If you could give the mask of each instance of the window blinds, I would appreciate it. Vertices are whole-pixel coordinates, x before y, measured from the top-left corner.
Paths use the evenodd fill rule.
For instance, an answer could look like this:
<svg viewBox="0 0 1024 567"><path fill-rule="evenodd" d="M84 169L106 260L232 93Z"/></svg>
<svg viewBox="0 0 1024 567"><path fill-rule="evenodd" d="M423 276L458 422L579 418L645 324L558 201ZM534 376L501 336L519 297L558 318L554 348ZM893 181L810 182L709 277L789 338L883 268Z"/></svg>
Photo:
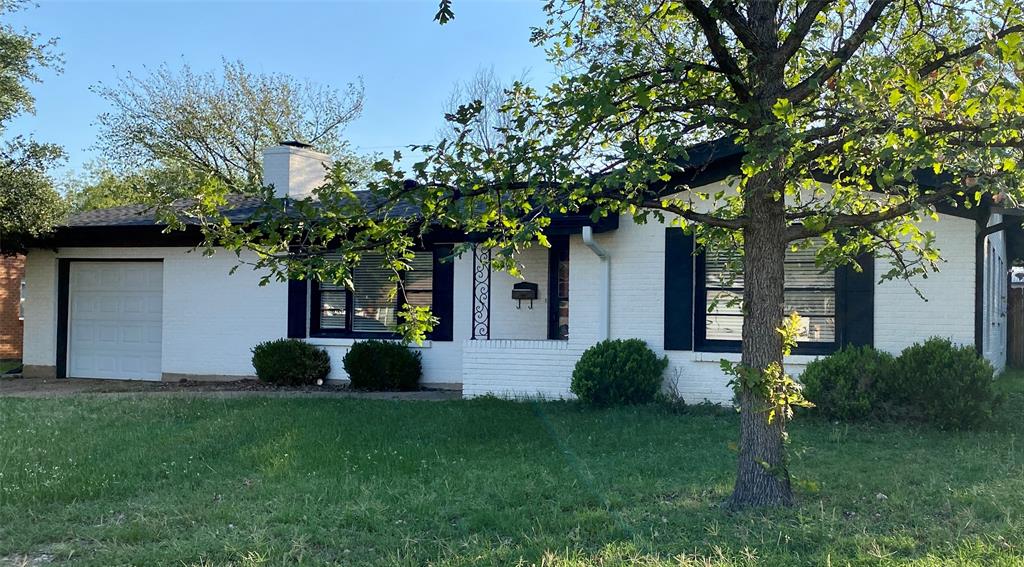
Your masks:
<svg viewBox="0 0 1024 567"><path fill-rule="evenodd" d="M802 317L804 327L800 342L834 342L836 338L836 314L835 272L831 270L823 271L815 265L814 258L816 250L821 245L816 244L806 249L795 251L787 250L785 261L785 286L784 297L786 314L795 311ZM705 281L707 296L706 338L713 340L741 340L743 317L743 277L733 271L738 265L738 254L732 250L708 250L705 265Z"/></svg>
<svg viewBox="0 0 1024 567"><path fill-rule="evenodd" d="M396 330L398 322L398 312L403 302L391 270L382 266L384 259L380 253L364 253L359 265L355 267L351 275L352 287L347 290L344 285L320 283L320 325L321 329L346 330L361 333L390 333ZM404 301L414 306L431 306L433 291L433 253L428 251L416 252L409 264L409 269L402 274ZM333 254L326 256L330 261L341 261L340 255ZM351 305L351 315L346 308Z"/></svg>

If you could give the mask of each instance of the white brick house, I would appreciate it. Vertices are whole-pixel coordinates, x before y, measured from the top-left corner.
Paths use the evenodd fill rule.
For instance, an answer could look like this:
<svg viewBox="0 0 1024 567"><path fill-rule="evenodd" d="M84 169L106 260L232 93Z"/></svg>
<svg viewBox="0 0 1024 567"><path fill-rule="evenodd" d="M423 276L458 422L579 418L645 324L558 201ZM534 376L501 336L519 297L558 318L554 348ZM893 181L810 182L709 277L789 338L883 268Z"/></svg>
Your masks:
<svg viewBox="0 0 1024 567"><path fill-rule="evenodd" d="M229 275L237 259L226 252L207 257L191 250L198 237L189 231L164 235L142 209L129 207L80 214L27 254L24 353L25 374L39 376L154 379L224 379L253 377L250 348L261 341L288 336L302 338L329 351L332 361L331 379L344 380L341 357L356 340L392 336L395 306L380 299L387 285L371 268L355 273L355 291L299 282L275 282L259 287L259 274L243 268ZM431 304L442 322L420 349L426 385L461 387L466 397L486 394L566 397L574 364L584 350L604 338L640 338L671 361L665 378L689 401L727 402L732 396L718 361L738 358L740 314L720 305L712 314L706 308L714 297L738 291L718 281L714 254L693 253L692 239L659 223L638 224L625 215L592 225L586 217L563 219L551 235L552 249L533 247L522 254L523 280L538 285L536 301L512 299L515 278L486 269L485 249L442 263L450 242L436 242L417 259L416 300ZM787 363L794 373L810 360L843 344L870 344L892 353L934 335L975 347L998 368L1005 366L1007 245L999 214L983 206L964 211L944 210L929 227L945 260L940 272L925 279L876 283L887 266L867 258L863 274L845 270L820 274L799 255L792 257L792 300L808 318L808 338ZM322 179L321 155L292 145L267 150L265 172L280 194L304 195ZM253 203L240 198L233 213L243 216ZM725 183L705 170L701 184Z"/></svg>

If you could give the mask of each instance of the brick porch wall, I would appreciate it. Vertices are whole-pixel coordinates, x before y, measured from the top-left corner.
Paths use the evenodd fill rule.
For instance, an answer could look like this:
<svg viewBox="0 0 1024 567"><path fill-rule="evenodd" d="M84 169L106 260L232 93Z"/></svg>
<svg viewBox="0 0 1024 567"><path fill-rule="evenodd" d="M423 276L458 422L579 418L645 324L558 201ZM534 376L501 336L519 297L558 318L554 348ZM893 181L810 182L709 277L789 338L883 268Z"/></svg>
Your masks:
<svg viewBox="0 0 1024 567"><path fill-rule="evenodd" d="M23 323L19 318L20 288L24 272L24 256L13 257L1 256L0 261L0 359L20 359L22 355L23 339Z"/></svg>

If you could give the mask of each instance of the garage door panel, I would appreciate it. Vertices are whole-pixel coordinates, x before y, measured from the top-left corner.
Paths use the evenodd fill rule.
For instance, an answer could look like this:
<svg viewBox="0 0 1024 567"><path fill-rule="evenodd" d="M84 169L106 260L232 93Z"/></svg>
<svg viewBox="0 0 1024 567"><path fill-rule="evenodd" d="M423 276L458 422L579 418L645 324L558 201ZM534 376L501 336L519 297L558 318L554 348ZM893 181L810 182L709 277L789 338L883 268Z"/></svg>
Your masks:
<svg viewBox="0 0 1024 567"><path fill-rule="evenodd" d="M145 320L151 320L162 315L162 300L158 297L154 297L155 292L131 292L115 293L79 292L71 303L72 307L71 311L72 315L76 315L81 319L90 319L109 320L112 313L120 313L126 318L137 318Z"/></svg>
<svg viewBox="0 0 1024 567"><path fill-rule="evenodd" d="M102 321L96 321L95 326L94 342L100 349L104 346L111 347L118 344L119 329L117 323Z"/></svg>
<svg viewBox="0 0 1024 567"><path fill-rule="evenodd" d="M69 362L68 375L74 377L137 379L161 379L162 319L162 264L157 262L73 262L69 282L70 317L69 326Z"/></svg>
<svg viewBox="0 0 1024 567"><path fill-rule="evenodd" d="M100 280L100 272L97 270L88 270L82 269L70 275L70 285L79 290L94 290L101 289Z"/></svg>

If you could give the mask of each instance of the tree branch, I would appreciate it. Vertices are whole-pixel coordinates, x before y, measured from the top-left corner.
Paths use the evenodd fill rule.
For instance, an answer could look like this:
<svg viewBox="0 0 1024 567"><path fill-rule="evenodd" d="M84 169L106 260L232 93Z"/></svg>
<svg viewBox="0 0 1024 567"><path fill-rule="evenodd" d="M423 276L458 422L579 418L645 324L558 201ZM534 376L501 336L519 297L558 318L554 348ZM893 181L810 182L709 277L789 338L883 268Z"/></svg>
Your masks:
<svg viewBox="0 0 1024 567"><path fill-rule="evenodd" d="M919 76L924 77L935 71L940 69L949 63L968 57L980 51L986 42L982 41L956 52L946 53L918 70ZM1011 34L1024 32L1024 24L1018 24L1004 29L993 36L992 40L997 40Z"/></svg>
<svg viewBox="0 0 1024 567"><path fill-rule="evenodd" d="M777 62L781 64L788 62L799 49L816 20L818 15L835 0L809 0L803 11L798 16L792 28L776 54Z"/></svg>
<svg viewBox="0 0 1024 567"><path fill-rule="evenodd" d="M717 11L721 17L733 32L737 38L746 48L755 52L765 50L771 47L763 44L751 28L746 18L736 10L736 8L732 1L728 0L712 0L711 9Z"/></svg>
<svg viewBox="0 0 1024 567"><path fill-rule="evenodd" d="M787 99L794 105L814 93L819 87L836 73L858 50L866 39L868 34L875 26L885 11L895 0L873 0L867 12L850 36L829 58L826 62L805 79L787 91L781 98Z"/></svg>
<svg viewBox="0 0 1024 567"><path fill-rule="evenodd" d="M960 187L953 185L947 185L931 193L922 194L917 197L886 209L869 213L855 214L840 214L832 216L828 223L817 229L810 229L803 225L792 225L787 228L786 236L788 241L794 241L820 235L834 229L866 226L894 219L908 214L916 208L930 206L942 201L959 191Z"/></svg>
<svg viewBox="0 0 1024 567"><path fill-rule="evenodd" d="M644 208L656 209L675 214L688 220L711 226L735 230L739 230L745 227L747 219L743 217L729 218L727 219L704 213L699 212L669 204L665 204L660 201L648 200L643 203Z"/></svg>
<svg viewBox="0 0 1024 567"><path fill-rule="evenodd" d="M715 19L701 0L684 0L684 7L693 15L707 40L709 49L717 64L723 71L738 100L746 103L750 98L750 91L744 79L742 71L732 54L730 53Z"/></svg>

